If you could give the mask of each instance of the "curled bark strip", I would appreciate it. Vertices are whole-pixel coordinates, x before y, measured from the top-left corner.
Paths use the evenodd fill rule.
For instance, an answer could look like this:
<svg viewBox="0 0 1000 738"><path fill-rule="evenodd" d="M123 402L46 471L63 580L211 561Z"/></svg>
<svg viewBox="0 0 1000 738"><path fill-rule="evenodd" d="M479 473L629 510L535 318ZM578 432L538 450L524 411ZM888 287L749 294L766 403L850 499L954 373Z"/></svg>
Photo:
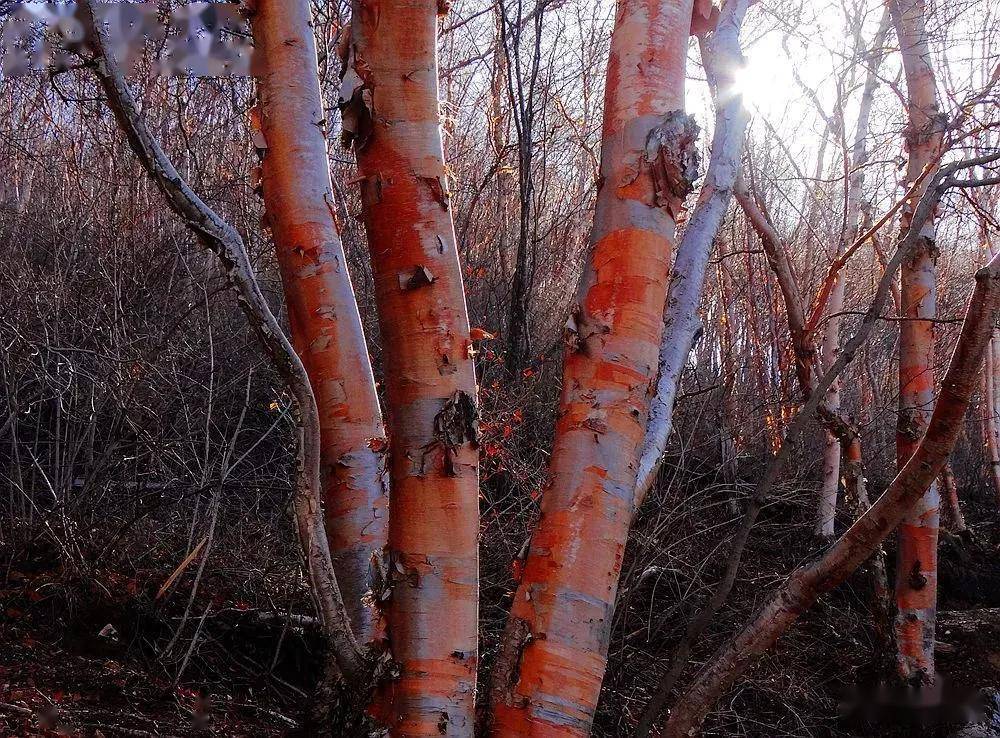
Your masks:
<svg viewBox="0 0 1000 738"><path fill-rule="evenodd" d="M693 117L679 110L668 113L661 124L653 128L647 136L644 154L645 163L652 175L654 187L654 202L659 207L665 208L671 217L675 219L686 196L692 192L694 183L699 177L700 158L696 146L699 127Z"/></svg>
<svg viewBox="0 0 1000 738"><path fill-rule="evenodd" d="M445 210L450 209L450 202L451 194L448 187L446 179L442 177L420 177L430 189L434 198L441 206Z"/></svg>
<svg viewBox="0 0 1000 738"><path fill-rule="evenodd" d="M426 285L433 283L435 278L432 272L425 266L418 265L411 270L399 273L398 277L399 285L401 290L414 290Z"/></svg>
<svg viewBox="0 0 1000 738"><path fill-rule="evenodd" d="M493 698L507 705L514 706L515 699L522 702L527 698L515 696L513 686L518 682L523 651L532 640L530 625L525 619L513 618L510 625L510 635L502 640L500 644L500 649L493 667L492 677L497 687Z"/></svg>
<svg viewBox="0 0 1000 738"><path fill-rule="evenodd" d="M454 393L446 402L441 411L434 417L435 435L442 444L453 449L467 442L478 447L479 439L479 428L478 423L479 415L475 399L469 394L460 390Z"/></svg>
<svg viewBox="0 0 1000 738"><path fill-rule="evenodd" d="M341 82L338 103L342 118L341 144L345 149L365 147L372 132L374 109L372 90L364 64L359 58L355 47L351 40L350 27L345 32L344 48L346 52L343 62Z"/></svg>
<svg viewBox="0 0 1000 738"><path fill-rule="evenodd" d="M446 474L453 477L458 475L458 450L466 442L475 448L479 443L478 409L474 398L464 391L456 391L452 397L448 399L442 409L434 418L434 431L438 444L445 450L444 461Z"/></svg>

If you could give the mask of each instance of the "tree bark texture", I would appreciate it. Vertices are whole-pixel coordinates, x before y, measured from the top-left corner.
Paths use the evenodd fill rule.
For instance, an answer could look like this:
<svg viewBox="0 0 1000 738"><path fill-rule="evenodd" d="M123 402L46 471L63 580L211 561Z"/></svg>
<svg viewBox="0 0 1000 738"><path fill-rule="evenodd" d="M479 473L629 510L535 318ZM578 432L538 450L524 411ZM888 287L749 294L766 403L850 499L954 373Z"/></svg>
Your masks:
<svg viewBox="0 0 1000 738"><path fill-rule="evenodd" d="M390 436L390 499L387 618L392 655L399 675L384 683L379 711L394 735L472 735L478 652L478 432L477 389L459 259L456 246L439 119L436 46L439 4L436 0L355 0L341 96L345 139L357 155L364 221L372 264L383 349Z"/></svg>
<svg viewBox="0 0 1000 738"><path fill-rule="evenodd" d="M320 456L326 526L334 564L356 636L364 644L376 639L380 627L373 596L373 557L380 557L386 542L387 508L384 454L387 444L367 347L335 215L313 32L308 1L256 0L250 19L255 43L258 104L253 116L255 145L261 155L263 196L280 268L293 343L307 371L317 401L321 434Z"/></svg>
<svg viewBox="0 0 1000 738"><path fill-rule="evenodd" d="M934 401L934 379L933 366L936 268L935 219L933 212L921 227L917 245L903 265L901 273L901 317L899 351L899 411L897 429L897 465L902 470L926 431ZM937 543L939 523L939 490L932 476L921 501L910 510L899 528L895 595L897 607L895 628L898 652L897 665L901 678L918 682L934 680L934 644L937 588ZM908 157L906 182L913 183L938 161L945 122L940 113L924 23L925 0L890 0L888 6L899 42L907 88L907 127L904 135ZM912 193L901 211L901 230L906 233L925 184Z"/></svg>
<svg viewBox="0 0 1000 738"><path fill-rule="evenodd" d="M743 63L739 34L747 3L730 1L724 7L712 32L698 36L704 64L716 106L715 125L709 163L696 206L689 219L672 266L672 274L664 315L664 331L660 346L656 391L651 404L648 427L641 450L636 489L636 507L641 504L653 483L660 466L672 426L672 414L683 369L701 323L698 312L708 263L714 241L732 199L740 166L749 114L734 86L735 73Z"/></svg>
<svg viewBox="0 0 1000 738"><path fill-rule="evenodd" d="M621 0L618 4L607 73L599 191L589 254L574 311L567 324L563 382L548 485L500 650L493 685L493 734L500 736L584 736L589 734L605 669L615 599L626 539L632 518L639 446L643 440L657 364L676 217L694 179L696 126L682 111L686 52L692 12L692 0Z"/></svg>

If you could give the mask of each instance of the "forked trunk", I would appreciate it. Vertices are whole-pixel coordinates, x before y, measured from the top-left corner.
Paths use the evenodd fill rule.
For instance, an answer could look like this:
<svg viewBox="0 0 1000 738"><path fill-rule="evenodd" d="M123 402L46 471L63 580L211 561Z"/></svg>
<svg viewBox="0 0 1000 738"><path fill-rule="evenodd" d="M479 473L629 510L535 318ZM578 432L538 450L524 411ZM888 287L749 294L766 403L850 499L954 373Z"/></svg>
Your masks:
<svg viewBox="0 0 1000 738"><path fill-rule="evenodd" d="M676 216L691 186L696 128L683 111L685 61L693 0L621 0L618 5L607 74L600 182L590 251L573 313L567 325L562 389L548 487L499 652L493 687L493 734L500 736L587 736L591 727L605 669L617 584L632 513L638 448L644 437L651 390L655 377Z"/></svg>
<svg viewBox="0 0 1000 738"><path fill-rule="evenodd" d="M478 618L478 445L476 381L439 124L436 46L439 3L434 0L355 0L341 97L345 137L357 153L364 221L369 245L384 354L384 367L390 430L390 499L387 622L398 677L384 683L379 711L394 735L472 735L476 687Z"/></svg>

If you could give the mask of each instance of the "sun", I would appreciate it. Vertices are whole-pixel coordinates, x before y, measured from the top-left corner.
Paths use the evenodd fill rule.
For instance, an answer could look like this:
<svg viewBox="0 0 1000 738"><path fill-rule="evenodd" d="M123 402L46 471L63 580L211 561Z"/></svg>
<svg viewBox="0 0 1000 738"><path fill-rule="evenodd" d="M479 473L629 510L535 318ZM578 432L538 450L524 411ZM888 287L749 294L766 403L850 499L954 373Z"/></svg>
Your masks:
<svg viewBox="0 0 1000 738"><path fill-rule="evenodd" d="M787 103L794 90L794 80L790 73L786 64L765 61L760 54L747 54L745 65L737 69L734 78L734 90L743 96L744 104L751 109L764 113L779 112Z"/></svg>

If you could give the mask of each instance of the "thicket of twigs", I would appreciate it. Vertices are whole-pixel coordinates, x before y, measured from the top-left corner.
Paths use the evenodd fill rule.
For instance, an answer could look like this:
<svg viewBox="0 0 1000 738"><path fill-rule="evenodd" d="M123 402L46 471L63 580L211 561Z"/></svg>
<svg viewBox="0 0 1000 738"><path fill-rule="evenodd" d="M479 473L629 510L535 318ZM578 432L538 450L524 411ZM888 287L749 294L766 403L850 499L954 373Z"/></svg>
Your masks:
<svg viewBox="0 0 1000 738"><path fill-rule="evenodd" d="M321 648L289 512L294 453L290 403L215 267L168 210L136 162L86 72L0 81L0 390L0 723L13 735L32 726L156 735L213 729L219 734L277 734L297 728L314 683ZM489 685L489 671L544 484L560 378L561 338L591 219L609 6L570 0L547 12L540 43L496 35L493 16L472 1L455 3L442 35L442 106L455 216L472 324L491 334L477 345L482 412L481 472L482 684ZM720 234L702 306L704 328L684 374L668 459L629 540L596 735L627 735L687 625L721 576L729 538L797 401L781 298L753 231L738 210L731 210ZM870 583L862 571L820 607L721 704L709 727L717 735L834 735L847 729L836 720L836 687L877 679L887 652L869 609ZM135 80L150 124L194 186L241 231L275 312L282 312L280 282L250 174L255 163L245 119L253 93L248 81ZM807 295L819 281L842 224L844 178L837 153L803 167L766 117L752 123L747 170L790 245ZM808 433L755 528L735 591L692 656L700 664L795 564L817 553L812 533L823 448L818 426ZM972 539L948 538L942 557L942 610L1000 607L996 579L1000 530L977 400L951 461ZM895 375L892 358L899 325L886 319L847 374L844 403L861 425L870 494L876 496L894 476ZM946 362L985 232L995 234L995 196L980 201L954 194L944 203L939 234L938 361ZM378 379L381 350L350 158L337 148L334 125L330 150L344 239ZM875 218L894 200L903 111L891 91L882 90L874 127L869 206ZM515 375L506 367L510 280L521 207L531 207L529 347ZM515 56L541 60L532 98L533 192L518 183L517 99L504 89ZM889 228L860 250L848 277L845 335L871 300ZM1000 666L962 637L942 647L941 665L976 687L1000 684ZM337 9L317 8L324 86L333 112L338 72L333 54ZM758 16L758 33L809 23L808 4L785 3ZM936 17L936 54L963 21ZM842 77L864 55L849 48L833 73ZM838 147L828 120L818 139ZM838 511L838 530L852 523L853 510ZM978 80L948 88L959 100ZM498 42L485 53L474 41L486 37Z"/></svg>

